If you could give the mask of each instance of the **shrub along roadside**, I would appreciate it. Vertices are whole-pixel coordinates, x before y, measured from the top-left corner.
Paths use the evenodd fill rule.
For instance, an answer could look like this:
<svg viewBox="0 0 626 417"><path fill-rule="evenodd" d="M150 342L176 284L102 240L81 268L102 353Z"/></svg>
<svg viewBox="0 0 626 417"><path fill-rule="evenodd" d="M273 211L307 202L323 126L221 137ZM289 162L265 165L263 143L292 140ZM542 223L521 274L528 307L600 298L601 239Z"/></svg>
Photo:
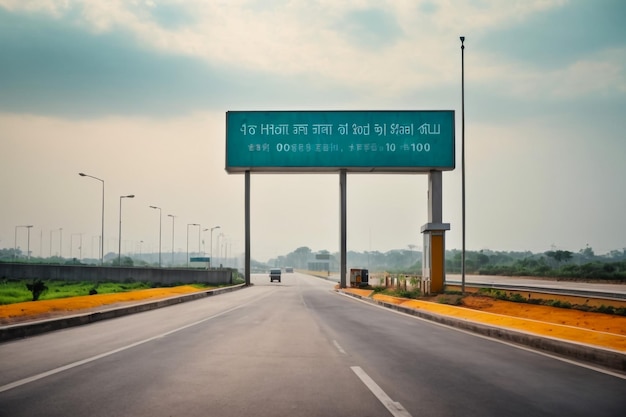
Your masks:
<svg viewBox="0 0 626 417"><path fill-rule="evenodd" d="M418 298L422 295L419 289L412 289L412 290L400 288L395 288L389 287L389 288L382 286L376 286L374 287L370 287L374 292L374 294L381 294L396 297L414 299Z"/></svg>

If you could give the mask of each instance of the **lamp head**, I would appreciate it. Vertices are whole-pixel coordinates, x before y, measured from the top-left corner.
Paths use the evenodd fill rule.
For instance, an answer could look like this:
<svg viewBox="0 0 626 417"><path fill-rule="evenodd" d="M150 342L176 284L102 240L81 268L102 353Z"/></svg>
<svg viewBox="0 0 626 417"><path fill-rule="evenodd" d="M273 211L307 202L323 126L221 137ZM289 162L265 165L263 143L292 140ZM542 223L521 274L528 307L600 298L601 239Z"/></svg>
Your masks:
<svg viewBox="0 0 626 417"><path fill-rule="evenodd" d="M81 173L78 174L83 177L87 175L85 174L81 172Z"/></svg>
<svg viewBox="0 0 626 417"><path fill-rule="evenodd" d="M465 38L465 36L461 36L460 38L461 42L464 42Z"/></svg>

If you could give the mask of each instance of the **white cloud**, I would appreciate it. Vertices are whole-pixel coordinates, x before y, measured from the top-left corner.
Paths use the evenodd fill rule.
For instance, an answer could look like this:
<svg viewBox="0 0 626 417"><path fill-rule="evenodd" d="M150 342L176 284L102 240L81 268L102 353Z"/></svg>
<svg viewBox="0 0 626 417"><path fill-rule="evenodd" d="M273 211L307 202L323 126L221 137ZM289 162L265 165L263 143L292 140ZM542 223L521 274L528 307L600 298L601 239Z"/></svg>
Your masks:
<svg viewBox="0 0 626 417"><path fill-rule="evenodd" d="M497 89L500 94L527 100L554 99L559 100L583 97L593 94L610 95L626 93L626 48L601 51L569 65L550 70L536 66L532 67L516 62L504 61L500 63L494 60L485 60L479 55L470 58L467 66L471 69L469 77L472 81L489 86L493 89ZM481 65L480 61L487 62Z"/></svg>
<svg viewBox="0 0 626 417"><path fill-rule="evenodd" d="M603 52L594 57L577 62L569 67L561 73L554 74L549 85L553 85L553 94L561 98L581 97L591 93L599 93L605 95L610 95L614 93L622 94L626 92L626 49L618 49Z"/></svg>
<svg viewBox="0 0 626 417"><path fill-rule="evenodd" d="M563 4L563 0L509 1L488 1L477 4L452 1L435 2L430 11L424 11L430 2L390 1L384 3L361 0L348 2L324 1L318 2L300 1L286 2L280 5L256 1L207 2L203 1L175 1L167 3L187 10L195 18L186 25L174 29L161 26L147 11L155 7L155 3L146 1L111 1L91 0L77 1L45 0L24 4L17 0L0 0L10 10L39 10L58 15L78 5L81 13L76 23L96 32L124 29L134 34L143 45L168 53L191 55L218 65L245 67L261 72L311 76L362 89L381 89L383 95L394 96L409 88L430 87L447 83L458 77L459 34L470 36ZM379 7L395 19L403 35L384 48L354 47L340 22L349 12ZM479 63L486 68L485 76L505 76L507 70L486 60Z"/></svg>

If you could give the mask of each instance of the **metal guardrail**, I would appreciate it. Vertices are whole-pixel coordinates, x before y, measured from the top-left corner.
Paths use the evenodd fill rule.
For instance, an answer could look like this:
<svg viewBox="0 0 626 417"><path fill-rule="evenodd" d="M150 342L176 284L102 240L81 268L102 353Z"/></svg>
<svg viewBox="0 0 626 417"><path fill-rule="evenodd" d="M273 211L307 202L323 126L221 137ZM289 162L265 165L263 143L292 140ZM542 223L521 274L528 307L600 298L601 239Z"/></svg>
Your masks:
<svg viewBox="0 0 626 417"><path fill-rule="evenodd" d="M524 291L541 293L559 295L563 295L581 297L596 298L622 301L626 300L626 294L622 293L607 292L587 290L582 290L567 288L562 289L522 285L502 284L470 283L466 283L467 286L479 288L487 288L503 290L518 291ZM461 285L461 281L446 281L445 285Z"/></svg>

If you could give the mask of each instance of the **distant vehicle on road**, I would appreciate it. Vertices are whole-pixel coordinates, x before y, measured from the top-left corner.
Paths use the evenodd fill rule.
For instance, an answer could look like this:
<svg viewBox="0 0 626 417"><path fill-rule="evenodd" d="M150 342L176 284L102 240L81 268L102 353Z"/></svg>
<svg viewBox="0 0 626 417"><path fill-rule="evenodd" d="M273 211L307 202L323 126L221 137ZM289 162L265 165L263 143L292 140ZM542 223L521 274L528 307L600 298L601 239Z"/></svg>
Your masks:
<svg viewBox="0 0 626 417"><path fill-rule="evenodd" d="M288 273L293 273L293 267L285 267L285 272Z"/></svg>
<svg viewBox="0 0 626 417"><path fill-rule="evenodd" d="M277 280L280 284L281 280L281 269L277 268L274 268L270 270L270 282L272 282L275 280Z"/></svg>

